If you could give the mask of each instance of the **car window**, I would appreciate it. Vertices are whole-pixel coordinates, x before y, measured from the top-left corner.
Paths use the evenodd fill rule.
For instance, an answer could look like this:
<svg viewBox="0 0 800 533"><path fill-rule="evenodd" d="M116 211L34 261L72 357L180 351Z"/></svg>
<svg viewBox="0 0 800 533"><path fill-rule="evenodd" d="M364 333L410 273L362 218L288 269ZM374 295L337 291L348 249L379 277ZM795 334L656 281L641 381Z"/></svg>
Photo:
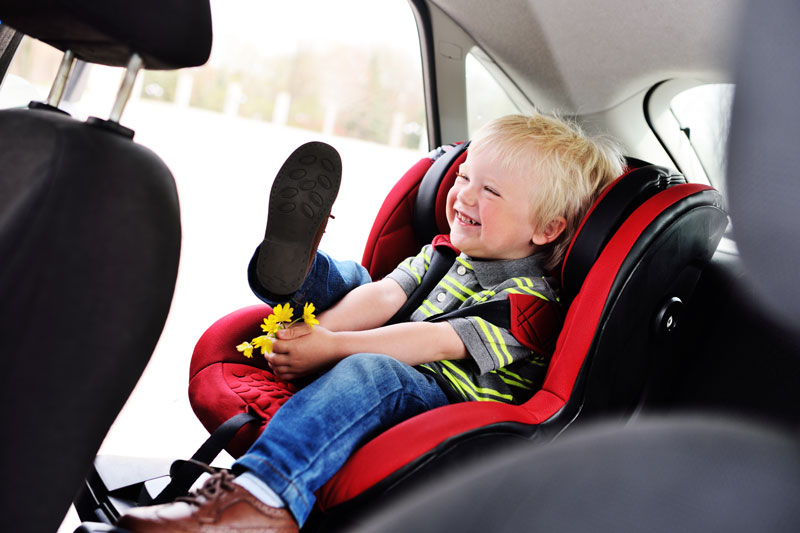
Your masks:
<svg viewBox="0 0 800 533"><path fill-rule="evenodd" d="M373 2L368 0L267 2L259 0L211 0L214 40L212 55L205 66L177 71L146 71L141 74L120 123L135 130L135 141L157 152L174 174L180 198L183 236L179 276L170 316L149 367L105 443L102 452L126 455L182 456L207 436L191 412L186 395L186 372L193 345L208 326L228 312L257 302L246 284L246 267L256 245L263 239L270 183L285 158L300 144L316 139L337 147L343 158L342 187L321 247L338 258L360 261L373 220L393 184L428 151L419 37L410 4L404 0ZM9 75L0 89L0 106L24 106L31 100L45 100L63 54L35 40L24 38L10 66ZM61 107L80 119L89 116L109 117L123 69L76 63ZM188 426L176 431L182 420Z"/></svg>
<svg viewBox="0 0 800 533"><path fill-rule="evenodd" d="M501 85L496 76L489 70L488 65L496 69L493 63L477 48L473 48L467 55L465 59L466 93L468 129L470 137L483 125L493 119L504 115L520 113L520 110Z"/></svg>
<svg viewBox="0 0 800 533"><path fill-rule="evenodd" d="M679 93L670 101L670 109L683 133L686 142L690 144L711 184L724 193L725 181L726 150L734 91L734 84L707 84L694 87Z"/></svg>
<svg viewBox="0 0 800 533"><path fill-rule="evenodd" d="M138 76L136 89L120 122L136 131L136 140L157 152L172 169L179 187L185 189L184 205L191 199L188 195L203 183L208 194L225 182L230 196L253 196L241 190L245 177L253 179L247 186L265 186L272 172L296 144L313 139L330 142L342 152L346 169L342 195L360 198L359 206L340 221L326 237L338 236L343 254L359 259L371 222L383 198L399 175L428 150L419 42L413 15L407 2L398 0L381 5L365 0L353 0L335 3L313 0L269 4L255 0L211 0L215 46L206 66L176 71L145 71ZM0 107L24 106L31 100L46 100L62 53L26 36L19 48L0 92ZM60 106L80 119L90 116L108 117L122 73L122 69L78 63ZM215 163L211 159L228 162L224 171ZM309 11L315 11L315 17L303 17ZM304 19L302 24L286 23Z"/></svg>

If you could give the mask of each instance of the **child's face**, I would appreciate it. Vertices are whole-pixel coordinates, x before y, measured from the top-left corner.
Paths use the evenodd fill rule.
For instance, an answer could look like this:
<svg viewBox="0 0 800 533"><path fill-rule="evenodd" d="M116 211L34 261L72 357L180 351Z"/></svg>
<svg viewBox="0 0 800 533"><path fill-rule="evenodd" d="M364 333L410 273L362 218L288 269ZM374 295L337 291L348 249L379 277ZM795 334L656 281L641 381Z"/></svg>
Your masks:
<svg viewBox="0 0 800 533"><path fill-rule="evenodd" d="M463 252L472 257L486 259L517 259L527 257L536 251L537 234L532 219L531 203L537 178L516 175L520 173L502 171L500 167L491 157L490 153L484 152L476 155L469 151L466 160L460 167L458 176L447 197L446 212L451 231L451 242Z"/></svg>

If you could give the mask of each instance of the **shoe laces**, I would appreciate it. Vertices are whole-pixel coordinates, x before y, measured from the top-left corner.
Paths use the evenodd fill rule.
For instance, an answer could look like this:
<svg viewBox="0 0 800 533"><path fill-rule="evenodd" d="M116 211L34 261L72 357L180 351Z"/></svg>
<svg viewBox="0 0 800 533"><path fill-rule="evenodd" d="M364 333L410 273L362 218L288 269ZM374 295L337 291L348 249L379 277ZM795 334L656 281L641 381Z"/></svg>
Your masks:
<svg viewBox="0 0 800 533"><path fill-rule="evenodd" d="M199 505L207 501L212 500L220 496L224 491L231 491L235 489L233 481L236 477L226 470L217 470L205 465L200 465L205 470L212 475L205 481L203 485L185 496L176 497L175 501L181 501L195 505Z"/></svg>

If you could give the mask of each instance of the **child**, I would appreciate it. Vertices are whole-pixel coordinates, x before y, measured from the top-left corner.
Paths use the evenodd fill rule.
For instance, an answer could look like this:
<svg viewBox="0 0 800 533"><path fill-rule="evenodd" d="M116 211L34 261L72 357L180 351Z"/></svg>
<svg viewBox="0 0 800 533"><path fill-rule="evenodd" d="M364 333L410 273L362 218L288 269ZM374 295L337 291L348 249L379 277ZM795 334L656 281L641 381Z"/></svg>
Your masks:
<svg viewBox="0 0 800 533"><path fill-rule="evenodd" d="M271 195L267 233L249 268L251 287L266 302L294 295L298 301L340 300L319 316L320 325L313 329L303 325L280 331L267 358L274 373L286 380L325 372L293 396L280 408L250 450L234 464L233 473L217 472L196 494L171 504L132 510L118 525L134 531L205 531L204 527L250 527L265 531L297 531L313 508L315 491L331 478L357 448L386 429L420 413L457 401L485 400L521 403L528 399L542 382L546 363L506 331L470 314L438 322L423 321L427 316L467 308L481 301L506 299L509 292L521 291L554 301L557 295L545 276L558 266L585 211L606 185L623 172L618 148L586 137L576 128L557 118L512 116L493 121L476 134L445 203L451 243L462 252L443 279L406 323L384 326L425 276L433 247L427 244L417 256L407 259L383 280L370 282L360 266L336 261L316 250L338 185L339 160L332 148L316 143L292 155L277 176ZM318 197L301 194L303 178L315 180ZM292 232L300 225L298 243L280 242L280 234ZM271 267L266 255L279 262L290 257L289 265Z"/></svg>

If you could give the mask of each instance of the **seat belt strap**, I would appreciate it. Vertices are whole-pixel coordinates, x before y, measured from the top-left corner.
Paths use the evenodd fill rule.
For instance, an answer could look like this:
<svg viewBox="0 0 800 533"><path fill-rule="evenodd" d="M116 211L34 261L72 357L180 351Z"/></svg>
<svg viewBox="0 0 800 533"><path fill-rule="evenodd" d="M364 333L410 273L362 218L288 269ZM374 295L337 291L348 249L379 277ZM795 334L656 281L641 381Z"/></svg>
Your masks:
<svg viewBox="0 0 800 533"><path fill-rule="evenodd" d="M540 355L549 355L554 352L555 344L563 322L563 313L558 303L527 294L509 294L508 299L486 302L426 318L426 322L437 322L456 318L479 317L501 328L506 329L523 345ZM400 310L388 321L387 325L407 321L411 315L436 286L452 266L458 253L445 236L437 236L433 241L434 249L430 264L421 284L416 287Z"/></svg>
<svg viewBox="0 0 800 533"><path fill-rule="evenodd" d="M244 412L233 416L218 427L199 448L189 460L178 460L173 463L170 469L171 482L150 502L146 502L150 498L144 490L139 502L145 505L172 502L176 497L187 494L191 487L201 474L208 471L200 465L207 465L211 463L244 425L254 422L261 422L261 418L249 412Z"/></svg>
<svg viewBox="0 0 800 533"><path fill-rule="evenodd" d="M439 246L434 248L430 264L421 284L417 286L400 309L390 318L386 325L389 325L407 321L412 313L421 305L426 296L430 293L449 270L455 261L457 253L453 249L447 246Z"/></svg>

